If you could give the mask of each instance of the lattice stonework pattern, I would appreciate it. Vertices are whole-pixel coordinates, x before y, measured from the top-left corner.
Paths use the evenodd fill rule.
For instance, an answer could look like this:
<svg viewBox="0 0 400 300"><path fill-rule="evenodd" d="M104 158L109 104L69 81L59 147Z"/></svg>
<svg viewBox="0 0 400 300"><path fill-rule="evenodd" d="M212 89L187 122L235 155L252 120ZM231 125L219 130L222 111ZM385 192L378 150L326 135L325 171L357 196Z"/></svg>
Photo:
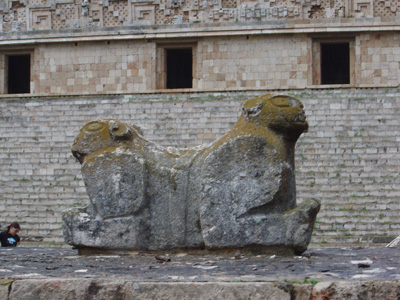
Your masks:
<svg viewBox="0 0 400 300"><path fill-rule="evenodd" d="M10 14L5 14L3 17L3 31L6 32L10 32L12 28L11 27L11 19Z"/></svg>
<svg viewBox="0 0 400 300"><path fill-rule="evenodd" d="M46 5L46 0L29 0L28 3L30 5Z"/></svg>
<svg viewBox="0 0 400 300"><path fill-rule="evenodd" d="M237 0L223 0L221 1L222 3L222 8L237 8Z"/></svg>
<svg viewBox="0 0 400 300"><path fill-rule="evenodd" d="M156 5L155 8L155 24L163 24L164 20L164 15L163 10L160 10L160 6L158 5Z"/></svg>
<svg viewBox="0 0 400 300"><path fill-rule="evenodd" d="M345 4L343 1L321 0L316 4L312 4L314 3L310 2L309 11L309 16L307 17L314 19L329 18L333 18L344 17L345 15Z"/></svg>
<svg viewBox="0 0 400 300"><path fill-rule="evenodd" d="M296 2L300 2L298 3L296 3L301 5L301 1L282 0L267 0L269 1L264 1L267 2L272 7L286 7L293 6Z"/></svg>
<svg viewBox="0 0 400 300"><path fill-rule="evenodd" d="M200 2L202 1L196 0L161 0L159 5L157 5L155 13L155 20L156 24L178 24L189 23L193 17L193 16L197 16L199 10L205 8L203 7L200 8ZM210 1L204 1L208 3Z"/></svg>
<svg viewBox="0 0 400 300"><path fill-rule="evenodd" d="M77 14L76 12L77 10L74 4L60 4L56 6L58 8L54 11L52 11L52 28L55 29L61 29L66 28L66 21L68 20L72 20L77 18Z"/></svg>
<svg viewBox="0 0 400 300"><path fill-rule="evenodd" d="M128 24L129 20L129 18L128 20L129 14L128 1L112 1L114 2L109 2L109 3L108 7L104 7L104 26L108 27L117 26L122 26L120 25Z"/></svg>
<svg viewBox="0 0 400 300"><path fill-rule="evenodd" d="M17 31L26 30L26 8L24 3L19 1L13 1L15 2L11 2L11 8L8 14L9 16L9 20L11 23L11 31Z"/></svg>
<svg viewBox="0 0 400 300"><path fill-rule="evenodd" d="M27 28L26 16L26 12L25 8L21 9L18 9L18 21L20 24L21 30L26 30Z"/></svg>
<svg viewBox="0 0 400 300"><path fill-rule="evenodd" d="M375 0L374 5L374 15L377 17L391 17L398 16L400 13L400 2L397 0Z"/></svg>

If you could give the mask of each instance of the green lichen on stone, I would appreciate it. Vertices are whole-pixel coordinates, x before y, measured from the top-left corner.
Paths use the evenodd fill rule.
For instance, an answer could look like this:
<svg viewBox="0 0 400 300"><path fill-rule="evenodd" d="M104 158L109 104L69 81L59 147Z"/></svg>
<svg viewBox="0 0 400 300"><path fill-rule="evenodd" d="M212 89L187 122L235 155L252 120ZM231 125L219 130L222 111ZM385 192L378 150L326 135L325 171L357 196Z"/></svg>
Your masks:
<svg viewBox="0 0 400 300"><path fill-rule="evenodd" d="M0 279L0 286L8 286L12 284L15 280L16 279L12 279L9 278L5 279Z"/></svg>

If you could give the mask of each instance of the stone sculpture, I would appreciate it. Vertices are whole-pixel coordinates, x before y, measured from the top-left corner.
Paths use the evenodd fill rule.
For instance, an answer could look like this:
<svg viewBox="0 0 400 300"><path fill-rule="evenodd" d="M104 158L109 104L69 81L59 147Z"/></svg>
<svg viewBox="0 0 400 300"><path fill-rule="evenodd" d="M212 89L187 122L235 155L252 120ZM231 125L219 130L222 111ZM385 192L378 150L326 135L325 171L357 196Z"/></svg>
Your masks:
<svg viewBox="0 0 400 300"><path fill-rule="evenodd" d="M112 119L102 119L85 124L72 146L72 153L82 165L82 172L90 200L88 207L69 210L63 213L63 229L66 242L80 249L121 250L156 250L190 248L199 249L240 249L264 252L270 250L300 253L306 250L311 238L312 230L320 205L317 200L308 200L296 207L296 199L294 159L295 142L308 127L302 103L293 97L280 95L274 96L268 94L245 101L240 119L230 131L209 145L205 145L185 150L162 147L143 138L140 128Z"/></svg>

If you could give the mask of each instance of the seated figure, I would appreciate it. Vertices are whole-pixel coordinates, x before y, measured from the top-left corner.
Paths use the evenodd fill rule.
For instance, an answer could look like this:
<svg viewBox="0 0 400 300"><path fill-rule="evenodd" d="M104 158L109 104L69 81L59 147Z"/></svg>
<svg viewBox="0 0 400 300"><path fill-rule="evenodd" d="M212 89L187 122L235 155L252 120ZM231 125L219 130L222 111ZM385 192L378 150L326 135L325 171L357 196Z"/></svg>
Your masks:
<svg viewBox="0 0 400 300"><path fill-rule="evenodd" d="M114 119L102 119L85 124L72 146L72 153L82 165L82 173L90 201L87 207L68 210L63 213L63 229L66 242L82 250L155 250L192 248L190 249L240 249L261 252L278 251L289 253L301 253L306 250L311 238L312 230L320 205L317 200L309 199L297 206L294 161L294 152L297 139L308 127L302 103L291 96L273 95L268 94L245 101L240 119L230 131L210 144L185 150L163 147L145 139L137 126L128 125Z"/></svg>

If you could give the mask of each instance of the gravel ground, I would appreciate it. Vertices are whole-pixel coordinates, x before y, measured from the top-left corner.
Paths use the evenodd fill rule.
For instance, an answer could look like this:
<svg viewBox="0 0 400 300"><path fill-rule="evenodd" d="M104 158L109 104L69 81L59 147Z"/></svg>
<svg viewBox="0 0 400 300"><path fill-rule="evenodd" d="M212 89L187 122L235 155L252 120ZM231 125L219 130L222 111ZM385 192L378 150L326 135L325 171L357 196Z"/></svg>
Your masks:
<svg viewBox="0 0 400 300"><path fill-rule="evenodd" d="M148 282L156 281L215 282L232 282L289 280L301 283L313 283L318 281L347 280L400 280L400 248L341 248L311 247L301 256L259 255L242 255L238 252L219 254L206 253L194 255L186 252L171 254L166 253L148 253L130 252L123 255L109 255L79 256L77 250L65 248L47 248L19 247L17 248L0 248L0 279L11 278L125 278L129 280Z"/></svg>

